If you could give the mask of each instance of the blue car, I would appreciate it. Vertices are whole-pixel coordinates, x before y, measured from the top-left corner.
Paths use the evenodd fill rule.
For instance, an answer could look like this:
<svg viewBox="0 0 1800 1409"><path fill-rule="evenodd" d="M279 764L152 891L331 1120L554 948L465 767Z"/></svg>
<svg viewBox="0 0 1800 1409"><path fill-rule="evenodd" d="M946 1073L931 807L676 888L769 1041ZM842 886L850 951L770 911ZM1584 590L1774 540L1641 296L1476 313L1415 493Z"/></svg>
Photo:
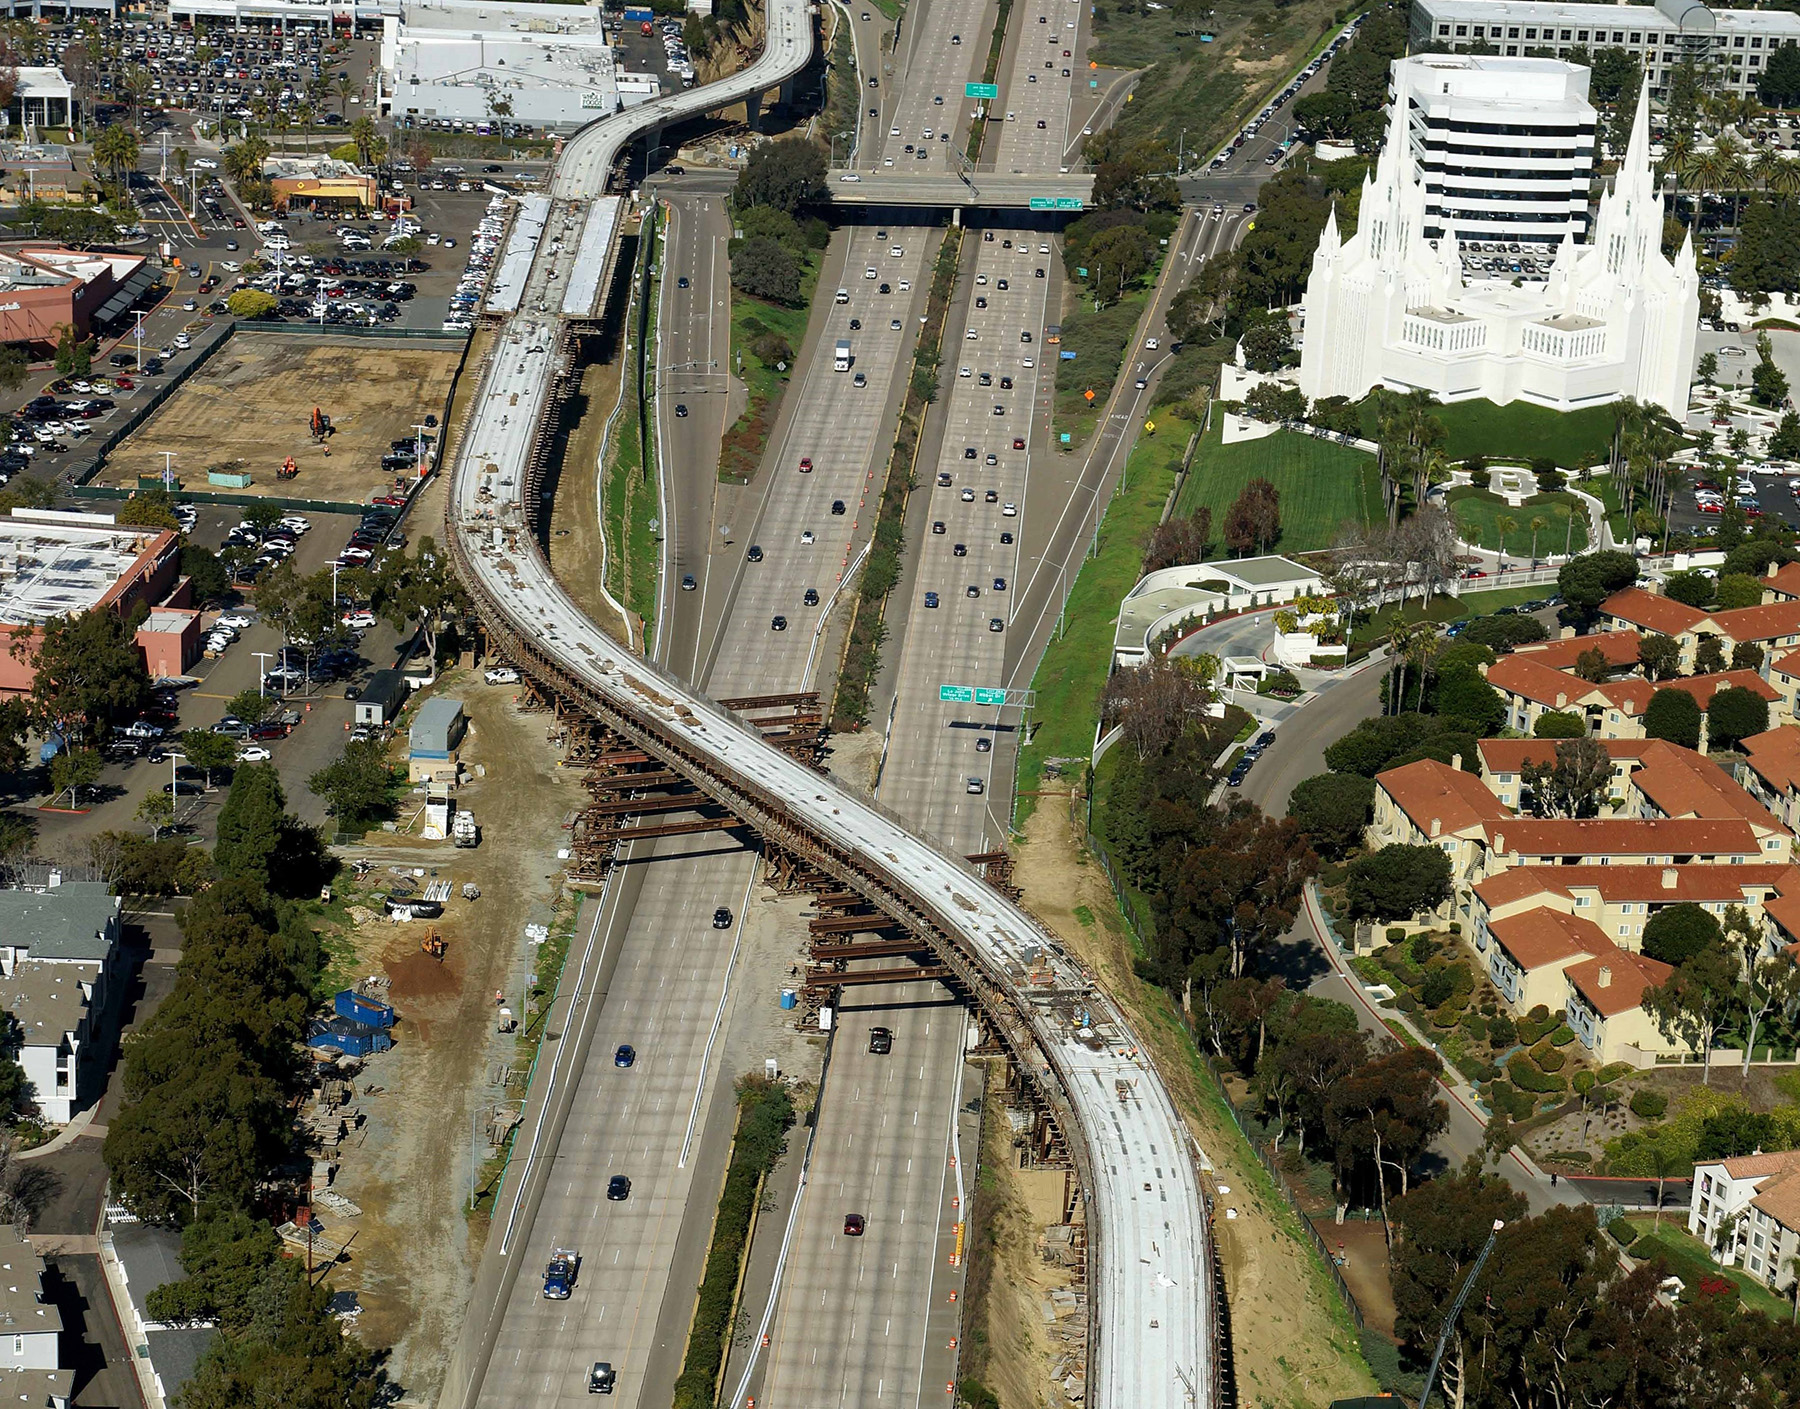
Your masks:
<svg viewBox="0 0 1800 1409"><path fill-rule="evenodd" d="M622 1068L629 1068L633 1066L635 1061L635 1050L630 1044L621 1044L616 1048L614 1056L615 1067Z"/></svg>

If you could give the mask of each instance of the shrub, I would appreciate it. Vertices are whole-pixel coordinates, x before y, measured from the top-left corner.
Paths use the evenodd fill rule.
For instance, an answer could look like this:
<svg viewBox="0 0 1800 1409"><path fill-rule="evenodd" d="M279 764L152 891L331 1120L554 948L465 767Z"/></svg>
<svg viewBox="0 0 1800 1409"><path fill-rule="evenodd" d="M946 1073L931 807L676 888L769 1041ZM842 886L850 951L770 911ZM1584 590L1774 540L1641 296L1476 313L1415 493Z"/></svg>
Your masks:
<svg viewBox="0 0 1800 1409"><path fill-rule="evenodd" d="M1462 928L1460 922L1453 921L1448 924L1448 932L1453 936L1460 936L1462 932Z"/></svg>
<svg viewBox="0 0 1800 1409"><path fill-rule="evenodd" d="M1613 1083L1636 1070L1631 1064L1623 1062L1615 1062L1602 1067L1597 1075L1597 1082L1602 1085Z"/></svg>
<svg viewBox="0 0 1800 1409"><path fill-rule="evenodd" d="M1573 1029L1565 1023L1560 1025L1550 1034L1549 1040L1555 1047L1564 1047L1575 1040L1576 1035Z"/></svg>
<svg viewBox="0 0 1800 1409"><path fill-rule="evenodd" d="M1523 1054L1514 1054L1507 1063L1507 1072L1513 1084L1522 1090L1542 1094L1561 1093L1567 1089L1567 1082L1559 1075L1542 1072Z"/></svg>
<svg viewBox="0 0 1800 1409"><path fill-rule="evenodd" d="M1537 1005L1523 1018L1518 1021L1519 1040L1527 1046L1534 1046L1557 1024L1543 1005Z"/></svg>
<svg viewBox="0 0 1800 1409"><path fill-rule="evenodd" d="M1419 996L1423 1005L1434 1009L1446 1005L1453 997L1456 990L1455 978L1448 967L1431 970L1426 976L1419 990Z"/></svg>
<svg viewBox="0 0 1800 1409"><path fill-rule="evenodd" d="M1533 1113L1534 1105L1533 1098L1504 1080L1494 1079L1487 1090L1489 1104L1496 1112L1504 1114L1515 1120L1524 1119Z"/></svg>
<svg viewBox="0 0 1800 1409"><path fill-rule="evenodd" d="M1498 1049L1509 1047L1519 1039L1518 1028L1509 1014L1502 1012L1498 1012L1493 1015L1489 1024L1489 1041Z"/></svg>
<svg viewBox="0 0 1800 1409"><path fill-rule="evenodd" d="M1541 1043L1532 1049L1530 1055L1541 1070L1547 1073L1553 1073L1562 1070L1567 1060L1566 1055L1552 1046Z"/></svg>
<svg viewBox="0 0 1800 1409"><path fill-rule="evenodd" d="M1410 947L1410 954L1414 963L1422 965L1429 960L1436 948L1428 932L1421 932L1413 937Z"/></svg>
<svg viewBox="0 0 1800 1409"><path fill-rule="evenodd" d="M1652 1120L1662 1117L1667 1108L1667 1097L1658 1091L1645 1089L1633 1093L1629 1102L1629 1107L1633 1113L1643 1119Z"/></svg>
<svg viewBox="0 0 1800 1409"><path fill-rule="evenodd" d="M1397 1007L1402 1011L1409 1014L1418 1011L1420 1007L1420 1002L1410 989L1403 989L1398 992L1395 1002Z"/></svg>
<svg viewBox="0 0 1800 1409"><path fill-rule="evenodd" d="M1607 1227L1608 1234L1622 1247L1629 1247L1639 1235L1638 1231L1625 1217L1621 1216L1614 1219Z"/></svg>
<svg viewBox="0 0 1800 1409"><path fill-rule="evenodd" d="M1465 1012L1461 1019L1461 1025L1472 1037L1478 1040L1484 1039L1488 1032L1488 1024L1486 1018L1477 1013Z"/></svg>
<svg viewBox="0 0 1800 1409"><path fill-rule="evenodd" d="M1385 935L1387 942L1391 945L1397 945L1405 940L1406 934L1404 927L1393 926L1386 928Z"/></svg>
<svg viewBox="0 0 1800 1409"><path fill-rule="evenodd" d="M1435 1027L1447 1031L1457 1026L1461 1015L1461 1010L1455 1003L1454 998L1437 1007L1432 1014L1432 1022Z"/></svg>
<svg viewBox="0 0 1800 1409"><path fill-rule="evenodd" d="M1595 1075L1592 1071L1584 1069L1575 1073L1572 1079L1573 1088L1577 1094L1585 1095L1591 1091L1596 1084Z"/></svg>

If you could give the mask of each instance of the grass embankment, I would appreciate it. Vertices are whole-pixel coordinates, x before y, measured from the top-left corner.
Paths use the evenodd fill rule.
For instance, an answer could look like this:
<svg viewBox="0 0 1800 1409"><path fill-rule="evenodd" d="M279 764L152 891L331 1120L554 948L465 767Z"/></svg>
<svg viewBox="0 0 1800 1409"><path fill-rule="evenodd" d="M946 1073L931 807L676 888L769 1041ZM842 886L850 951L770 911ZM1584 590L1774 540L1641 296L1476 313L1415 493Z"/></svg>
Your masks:
<svg viewBox="0 0 1800 1409"><path fill-rule="evenodd" d="M1144 545L1160 519L1193 426L1169 410L1157 413L1158 433L1140 436L1128 460L1126 471L1100 525L1097 550L1085 557L1069 591L1061 635L1049 643L1035 673L1034 734L1020 755L1014 825L1022 828L1033 810L1047 760L1058 758L1086 759L1092 748L1100 694L1110 669L1119 602L1139 578Z"/></svg>
<svg viewBox="0 0 1800 1409"><path fill-rule="evenodd" d="M1159 269L1146 276L1146 285L1125 295L1119 302L1095 312L1089 305L1063 315L1060 348L1045 347L1045 357L1068 351L1076 354L1073 360L1055 357L1055 397L1052 422L1053 444L1062 445L1055 437L1065 433L1070 436L1069 449L1083 445L1092 434L1119 377L1136 329L1154 289Z"/></svg>
<svg viewBox="0 0 1800 1409"><path fill-rule="evenodd" d="M649 350L655 345L658 282L653 273L638 286L641 315L635 317L618 418L616 422L605 482L606 586L611 595L637 617L647 654L655 622L658 563L655 536L649 526L659 513L655 447L656 424L643 397ZM655 214L646 219L640 248L652 271L657 267Z"/></svg>
<svg viewBox="0 0 1800 1409"><path fill-rule="evenodd" d="M825 114L825 131L834 134L854 133L859 120L863 79L857 69L848 12L827 7L833 26L827 66L827 100Z"/></svg>
<svg viewBox="0 0 1800 1409"><path fill-rule="evenodd" d="M913 484L920 432L928 405L936 398L942 333L960 257L961 229L948 232L937 256L922 333L915 354L877 514L872 547L862 569L832 707L832 729L842 732L857 728L868 719L869 693L880 663L880 649L886 635L885 600L899 579L906 504Z"/></svg>
<svg viewBox="0 0 1800 1409"><path fill-rule="evenodd" d="M1004 47L1006 35L1014 0L999 0L995 24L991 32L989 49L981 82L995 83ZM972 122L965 152L971 162L979 162L988 126L985 106L983 115Z"/></svg>
<svg viewBox="0 0 1800 1409"><path fill-rule="evenodd" d="M1093 7L1093 44L1087 56L1107 68L1146 71L1133 89L1132 101L1118 109L1117 125L1132 137L1160 137L1172 151L1184 144L1190 166L1222 145L1237 125L1317 51L1346 18L1365 7L1358 5L1335 7L1330 0L1299 0L1282 7L1235 7L1206 12L1203 24L1190 9L1150 9L1133 0L1097 0Z"/></svg>
<svg viewBox="0 0 1800 1409"><path fill-rule="evenodd" d="M1214 534L1221 534L1227 511L1252 478L1266 478L1280 494L1281 536L1272 551L1289 554L1328 548L1346 521L1360 526L1383 521L1377 463L1372 455L1297 432L1279 431L1265 438L1222 444L1222 417L1215 417L1215 426L1203 437L1176 507L1176 514L1187 517L1203 506L1211 509Z"/></svg>
<svg viewBox="0 0 1800 1409"><path fill-rule="evenodd" d="M748 483L759 464L794 367L794 357L802 346L822 260L822 252L810 250L792 252L801 264L801 287L798 305L792 307L771 303L744 293L734 285L731 292L732 365L740 369L749 394L745 410L723 436L719 472L722 482ZM765 364L754 352L754 345L772 333L787 346L790 355Z"/></svg>
<svg viewBox="0 0 1800 1409"><path fill-rule="evenodd" d="M1541 521L1543 526L1534 536L1538 554L1584 552L1589 540L1587 507L1568 493L1536 494L1515 508L1493 492L1472 486L1452 488L1447 496L1452 514L1465 540L1478 546L1498 550L1503 547L1511 558L1526 559L1532 552L1534 540L1533 521ZM1502 538L1499 520L1503 517L1511 523Z"/></svg>
<svg viewBox="0 0 1800 1409"><path fill-rule="evenodd" d="M739 1114L733 1149L719 1201L703 1277L698 1293L683 1367L674 1387L674 1409L713 1409L736 1305L740 1271L761 1186L785 1149L787 1131L795 1117L793 1103L785 1087L759 1076L744 1076L738 1083Z"/></svg>
<svg viewBox="0 0 1800 1409"><path fill-rule="evenodd" d="M1443 424L1446 433L1445 454L1454 461L1476 456L1522 461L1548 457L1565 469L1604 460L1608 456L1616 419L1610 406L1598 406L1564 413L1518 401L1501 406L1485 399L1433 406L1431 414ZM1366 401L1362 407L1365 436L1376 438L1377 423L1373 405Z"/></svg>

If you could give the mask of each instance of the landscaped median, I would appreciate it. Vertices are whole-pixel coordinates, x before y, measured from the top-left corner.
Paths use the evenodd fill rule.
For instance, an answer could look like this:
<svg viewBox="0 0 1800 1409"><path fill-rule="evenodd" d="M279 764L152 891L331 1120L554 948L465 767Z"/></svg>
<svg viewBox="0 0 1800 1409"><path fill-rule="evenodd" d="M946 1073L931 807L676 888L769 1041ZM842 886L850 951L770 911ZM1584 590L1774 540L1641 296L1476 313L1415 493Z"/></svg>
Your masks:
<svg viewBox="0 0 1800 1409"><path fill-rule="evenodd" d="M656 424L644 398L650 348L655 345L658 283L654 273L657 264L656 211L646 217L639 245L645 264L639 271L638 301L617 413L607 451L602 499L604 534L607 546L605 585L610 596L636 616L647 653L655 623L658 568L655 537L649 526L658 514L655 444Z"/></svg>
<svg viewBox="0 0 1800 1409"><path fill-rule="evenodd" d="M733 370L743 379L749 394L745 410L723 436L718 474L723 482L747 484L760 463L804 338L821 265L822 251L795 240L781 242L799 266L798 292L794 301L765 299L743 291L736 265L738 251L734 249L731 312Z"/></svg>
<svg viewBox="0 0 1800 1409"><path fill-rule="evenodd" d="M895 441L881 493L871 549L861 571L851 624L839 671L832 711L832 728L840 733L855 729L868 719L869 691L880 663L880 649L886 635L885 600L898 581L906 507L913 482L919 439L927 407L937 396L941 338L960 257L961 230L948 231L936 259L924 323L902 407Z"/></svg>
<svg viewBox="0 0 1800 1409"><path fill-rule="evenodd" d="M762 1184L786 1148L786 1133L796 1117L792 1100L785 1086L757 1075L742 1076L737 1087L739 1114L733 1148L719 1201L703 1277L697 1296L683 1368L675 1384L674 1409L711 1409L715 1405L739 1291L740 1273Z"/></svg>

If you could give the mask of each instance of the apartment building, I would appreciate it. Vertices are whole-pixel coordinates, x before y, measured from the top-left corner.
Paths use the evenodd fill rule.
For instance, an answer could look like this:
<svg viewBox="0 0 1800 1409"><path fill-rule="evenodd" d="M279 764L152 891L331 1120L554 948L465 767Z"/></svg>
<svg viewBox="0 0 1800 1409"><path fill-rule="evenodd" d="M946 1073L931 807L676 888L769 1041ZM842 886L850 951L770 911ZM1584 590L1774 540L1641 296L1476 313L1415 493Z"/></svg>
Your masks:
<svg viewBox="0 0 1800 1409"><path fill-rule="evenodd" d="M1800 600L1786 598L1726 611L1710 611L1690 606L1634 586L1614 595L1601 606L1602 630L1665 634L1675 639L1682 649L1682 669L1692 671L1699 646L1709 638L1717 641L1727 659L1738 644L1752 643L1761 647L1769 659L1777 659L1800 647Z"/></svg>
<svg viewBox="0 0 1800 1409"><path fill-rule="evenodd" d="M1800 15L1785 10L1717 9L1687 0L1658 0L1654 5L1555 3L1551 0L1414 0L1411 12L1411 47L1418 51L1434 45L1457 53L1479 45L1502 57L1549 54L1565 59L1574 49L1622 48L1642 63L1654 97L1665 98L1670 74L1685 58L1711 66L1724 90L1739 94L1753 91L1772 51L1784 43L1800 42Z"/></svg>
<svg viewBox="0 0 1800 1409"><path fill-rule="evenodd" d="M1741 1265L1775 1292L1786 1293L1796 1280L1796 1254L1800 1252L1800 1150L1769 1154L1757 1154L1720 1161L1697 1162L1694 1170L1687 1229L1710 1249L1715 1260L1723 1266Z"/></svg>

